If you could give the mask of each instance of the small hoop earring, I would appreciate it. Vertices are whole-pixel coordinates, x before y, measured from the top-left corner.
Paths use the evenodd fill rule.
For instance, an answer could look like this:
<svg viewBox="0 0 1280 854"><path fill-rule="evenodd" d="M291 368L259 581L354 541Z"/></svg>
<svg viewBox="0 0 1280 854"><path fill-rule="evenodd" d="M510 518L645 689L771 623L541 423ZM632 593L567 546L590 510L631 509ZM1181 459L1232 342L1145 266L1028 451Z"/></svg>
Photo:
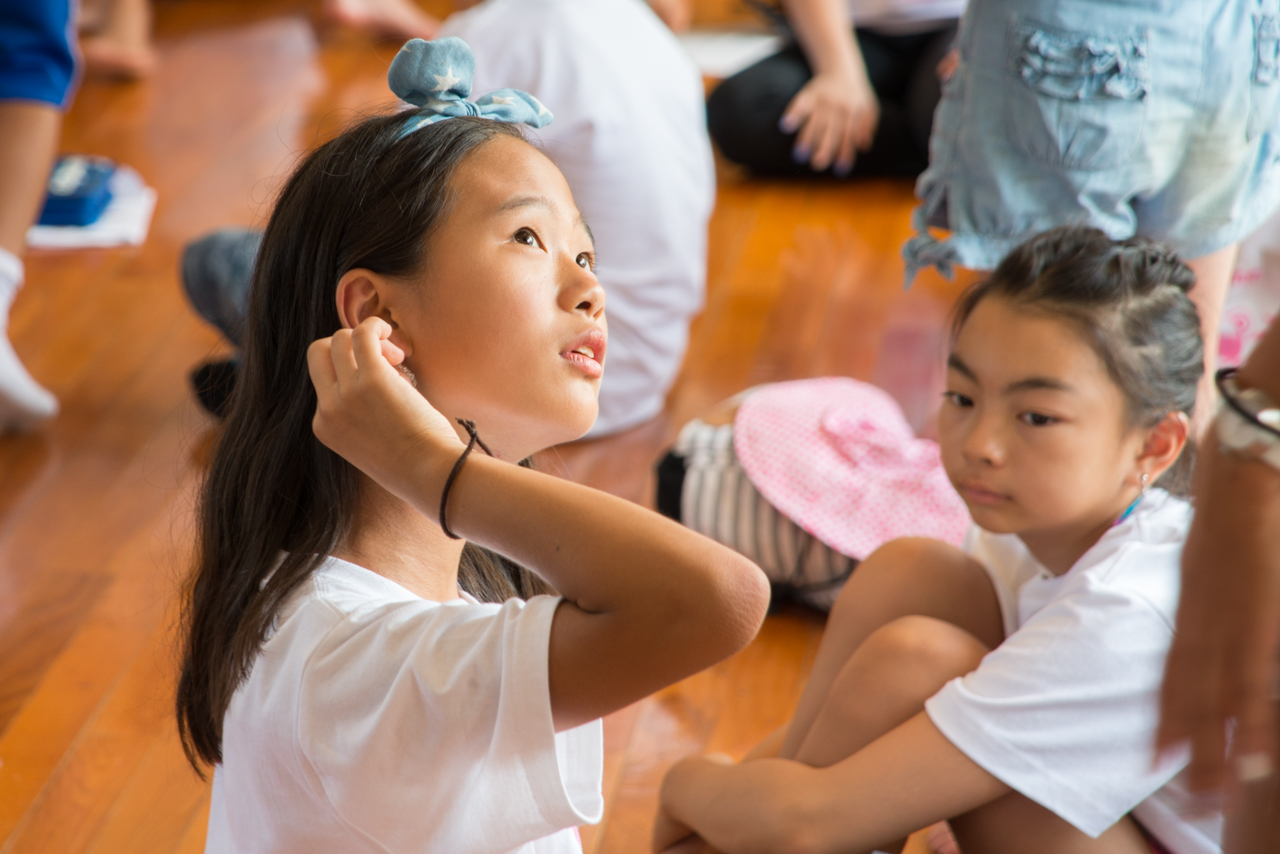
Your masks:
<svg viewBox="0 0 1280 854"><path fill-rule="evenodd" d="M1150 476L1148 472L1143 472L1140 477L1141 481L1141 492L1144 496L1148 490L1148 483Z"/></svg>
<svg viewBox="0 0 1280 854"><path fill-rule="evenodd" d="M404 377L411 385L415 390L418 386L418 383L414 374L406 365L402 364L397 367Z"/></svg>

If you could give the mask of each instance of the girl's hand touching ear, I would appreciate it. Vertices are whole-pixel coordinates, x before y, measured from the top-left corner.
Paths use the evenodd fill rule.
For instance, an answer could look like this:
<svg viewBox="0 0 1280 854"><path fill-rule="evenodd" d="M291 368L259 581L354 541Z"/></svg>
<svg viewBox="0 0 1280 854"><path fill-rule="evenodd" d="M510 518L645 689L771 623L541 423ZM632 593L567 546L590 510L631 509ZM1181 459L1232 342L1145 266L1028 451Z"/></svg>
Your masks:
<svg viewBox="0 0 1280 854"><path fill-rule="evenodd" d="M378 317L369 317L353 329L338 330L332 337L315 341L308 349L308 369L317 393L317 407L312 427L318 439L394 494L413 502L420 463L451 465L463 448L448 420L430 404L395 367L403 361L404 353L389 340L393 328Z"/></svg>

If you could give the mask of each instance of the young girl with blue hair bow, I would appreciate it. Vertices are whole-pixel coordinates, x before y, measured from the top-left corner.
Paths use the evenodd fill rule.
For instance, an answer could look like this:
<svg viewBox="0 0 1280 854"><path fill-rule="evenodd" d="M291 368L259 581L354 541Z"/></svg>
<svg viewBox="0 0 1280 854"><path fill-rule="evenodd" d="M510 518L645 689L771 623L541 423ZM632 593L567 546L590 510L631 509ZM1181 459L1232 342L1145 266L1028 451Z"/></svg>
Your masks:
<svg viewBox="0 0 1280 854"><path fill-rule="evenodd" d="M286 183L267 227L252 286L243 371L201 494L196 566L186 599L184 657L177 701L180 728L192 762L215 766L207 851L581 852L573 827L601 818L601 717L727 656L750 641L763 618L769 592L762 574L747 560L636 505L517 465L537 450L581 436L594 420L606 346L605 295L594 274L594 242L562 175L512 123L544 124L551 116L535 98L507 89L470 103L470 53L459 39L409 43L390 70L393 89L420 109L367 119L311 153Z"/></svg>

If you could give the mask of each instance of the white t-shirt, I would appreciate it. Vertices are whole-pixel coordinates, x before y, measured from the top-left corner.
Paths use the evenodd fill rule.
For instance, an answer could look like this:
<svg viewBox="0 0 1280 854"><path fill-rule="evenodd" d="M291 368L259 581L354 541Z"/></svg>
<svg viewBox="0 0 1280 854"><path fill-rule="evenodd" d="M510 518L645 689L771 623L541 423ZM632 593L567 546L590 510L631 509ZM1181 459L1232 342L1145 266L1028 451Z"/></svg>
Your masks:
<svg viewBox="0 0 1280 854"><path fill-rule="evenodd" d="M597 275L606 290L609 344L600 396L600 415L590 435L602 435L641 423L660 412L687 347L689 321L702 307L705 287L707 227L715 196L714 169L705 116L704 90L699 72L674 36L642 0L490 0L448 17L438 35L460 37L471 46L477 60L473 96L507 86L532 93L555 114L550 125L532 133L564 175L597 241Z"/></svg>
<svg viewBox="0 0 1280 854"><path fill-rule="evenodd" d="M1094 838L1130 812L1174 854L1209 854L1220 850L1220 817L1194 821L1183 816L1187 803L1174 777L1186 763L1185 755L1155 766L1153 748L1159 715L1159 693L1165 660L1171 644L1180 585L1179 562L1191 515L1190 504L1155 488L1125 521L1109 530L1067 573L1055 577L1037 562L1017 536L992 534L974 526L963 547L987 569L999 597L1007 639L984 658L976 671L951 681L925 704L926 712L941 732L967 756L1008 785Z"/></svg>
<svg viewBox="0 0 1280 854"><path fill-rule="evenodd" d="M850 15L855 26L889 34L912 34L952 23L961 18L968 0L848 0Z"/></svg>
<svg viewBox="0 0 1280 854"><path fill-rule="evenodd" d="M582 854L575 826L601 819L603 754L601 721L558 734L553 731L548 684L548 647L552 618L561 599L547 596L483 605L468 597L441 603L425 600L379 574L331 557L288 601L244 684L236 692L224 719L223 761L215 771L206 853L213 854L404 852Z"/></svg>

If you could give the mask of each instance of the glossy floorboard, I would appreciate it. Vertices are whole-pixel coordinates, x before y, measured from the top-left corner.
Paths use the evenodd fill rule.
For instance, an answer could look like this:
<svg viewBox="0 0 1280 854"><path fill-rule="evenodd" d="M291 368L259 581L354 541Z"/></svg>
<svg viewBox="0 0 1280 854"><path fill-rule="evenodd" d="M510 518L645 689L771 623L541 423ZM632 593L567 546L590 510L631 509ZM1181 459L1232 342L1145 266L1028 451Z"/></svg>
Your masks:
<svg viewBox="0 0 1280 854"><path fill-rule="evenodd" d="M137 168L161 196L149 239L143 248L31 253L28 285L14 307L10 334L27 366L63 401L62 417L38 434L0 442L0 852L194 852L202 850L208 792L181 758L170 712L176 591L188 557L193 488L215 427L191 399L185 376L192 365L223 350L216 335L194 318L179 290L176 272L181 245L212 227L263 223L274 191L299 153L361 112L389 102L383 75L396 46L332 32L317 38L308 5L291 1L185 0L156 6L160 71L148 82L130 85L85 84L65 125L63 149L105 154ZM752 181L725 168L712 227L707 309L694 326L687 363L663 416L620 437L548 451L543 467L641 502L650 501L652 462L683 421L753 383L843 373L876 381L894 393L921 426L933 405L944 313L957 288L930 275L904 293L898 249L907 235L910 183L888 181L841 185ZM770 618L759 638L740 655L607 720L606 820L583 833L587 852L647 852L648 826L661 773L680 754L709 749L739 753L786 720L801 688L823 624L813 613L785 611ZM707 3L704 22L733 13L729 3Z"/></svg>

